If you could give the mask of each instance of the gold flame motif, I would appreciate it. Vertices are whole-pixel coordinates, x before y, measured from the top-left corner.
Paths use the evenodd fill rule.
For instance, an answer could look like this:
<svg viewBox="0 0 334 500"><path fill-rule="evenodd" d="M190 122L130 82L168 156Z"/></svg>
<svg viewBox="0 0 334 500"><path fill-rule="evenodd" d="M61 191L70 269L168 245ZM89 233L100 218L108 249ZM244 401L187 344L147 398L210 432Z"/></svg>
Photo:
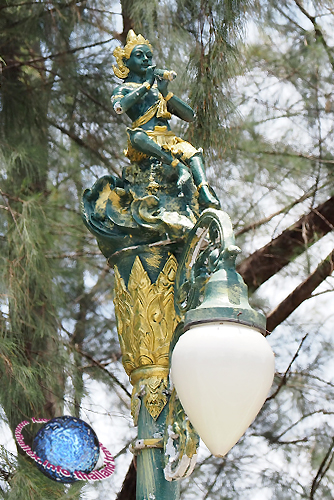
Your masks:
<svg viewBox="0 0 334 500"><path fill-rule="evenodd" d="M118 332L122 353L122 361L125 369L134 387L132 397L132 411L135 423L140 409L140 402L139 395L143 397L144 403L152 418L156 419L167 403L170 343L175 329L179 321L174 308L174 283L177 267L177 262L174 256L170 255L155 283L152 283L138 255L136 258L132 268L127 287L116 266L115 267L115 300L114 298Z"/></svg>

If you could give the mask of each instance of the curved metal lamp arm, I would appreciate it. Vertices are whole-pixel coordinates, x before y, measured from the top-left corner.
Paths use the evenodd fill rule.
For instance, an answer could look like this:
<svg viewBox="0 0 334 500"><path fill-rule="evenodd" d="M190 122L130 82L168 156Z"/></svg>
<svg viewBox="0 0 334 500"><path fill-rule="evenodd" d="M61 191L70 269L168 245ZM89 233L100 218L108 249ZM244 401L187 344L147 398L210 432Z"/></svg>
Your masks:
<svg viewBox="0 0 334 500"><path fill-rule="evenodd" d="M223 211L212 209L207 209L203 213L187 237L184 251L182 255L176 276L174 293L175 301L175 308L178 314L183 315L189 310L197 307L201 301L205 285L212 274L219 269L226 258L233 258L231 263L233 266L236 256L242 251L235 244L234 234L230 217Z"/></svg>
<svg viewBox="0 0 334 500"><path fill-rule="evenodd" d="M185 330L194 324L218 321L230 321L255 327L265 334L266 330L266 323L264 315L252 309L248 301L248 290L241 276L236 272L235 263L237 255L242 251L236 246L231 221L228 215L223 211L212 209L206 209L202 214L194 227L188 235L185 246L176 275L174 294L175 309L180 316L185 316Z"/></svg>

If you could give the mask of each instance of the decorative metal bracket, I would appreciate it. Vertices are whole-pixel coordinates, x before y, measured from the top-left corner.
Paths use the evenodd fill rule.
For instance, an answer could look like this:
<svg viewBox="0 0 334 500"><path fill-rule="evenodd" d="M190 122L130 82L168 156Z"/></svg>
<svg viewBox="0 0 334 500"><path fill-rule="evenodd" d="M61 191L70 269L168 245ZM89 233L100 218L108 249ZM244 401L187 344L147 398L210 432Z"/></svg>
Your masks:
<svg viewBox="0 0 334 500"><path fill-rule="evenodd" d="M251 326L255 326L265 334L266 330L266 323L264 315L252 309L248 301L248 289L242 278L237 272L235 266L236 257L242 251L236 246L231 221L228 215L223 211L212 209L207 209L202 214L194 227L188 235L176 276L174 293L175 309L181 316L185 316L185 330L189 329L192 324L220 321L231 321Z"/></svg>
<svg viewBox="0 0 334 500"><path fill-rule="evenodd" d="M138 439L134 441L130 444L129 450L135 455L141 450L146 449L159 448L163 448L163 439L161 438L148 438L144 439Z"/></svg>
<svg viewBox="0 0 334 500"><path fill-rule="evenodd" d="M199 444L199 436L190 422L188 416L186 415L177 395L175 389L173 389L169 404L169 411L166 419L164 439L164 452L165 464L164 473L166 480L171 481L187 477L192 473L197 461L197 451Z"/></svg>
<svg viewBox="0 0 334 500"><path fill-rule="evenodd" d="M212 209L207 209L202 214L193 228L189 233L187 237L183 253L176 273L174 294L175 300L175 309L180 316L184 315L188 310L193 309L199 305L203 293L204 287L210 276L217 269L222 257L222 252L228 248L236 255L241 251L235 244L232 226L229 216L225 212Z"/></svg>

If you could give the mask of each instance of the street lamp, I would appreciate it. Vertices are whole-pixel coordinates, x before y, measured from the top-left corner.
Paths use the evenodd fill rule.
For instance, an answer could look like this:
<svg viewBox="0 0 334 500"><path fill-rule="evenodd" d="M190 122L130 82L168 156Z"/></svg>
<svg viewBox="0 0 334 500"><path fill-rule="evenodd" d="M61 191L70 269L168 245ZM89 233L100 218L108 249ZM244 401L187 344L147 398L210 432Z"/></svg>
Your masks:
<svg viewBox="0 0 334 500"><path fill-rule="evenodd" d="M143 184L148 191L152 182L152 169L137 178L137 184L131 184L111 176L105 176L97 181L91 190L86 190L83 196L83 218L89 229L96 235L100 248L115 272L115 309L123 364L133 386L131 412L138 429L138 437L131 446L137 457L137 499L175 500L179 498L178 480L191 474L196 462L199 439L197 431L214 455L224 455L235 444L251 423L262 406L271 385L274 371L274 356L265 338L265 317L250 307L247 295L247 287L235 269L235 259L240 250L235 244L232 226L228 215L220 210L205 209L199 217L196 224L183 220L187 200L181 197L173 200L182 216L157 207L156 197L151 195L143 196ZM173 193L173 184L160 184L160 198L169 200ZM155 176L165 172L163 165L155 165ZM162 218L165 222L163 239L160 234ZM171 357L171 367L172 389L169 378ZM134 212L137 226L132 222ZM117 213L117 207L121 207L121 214ZM132 179L132 172L126 174Z"/></svg>
<svg viewBox="0 0 334 500"><path fill-rule="evenodd" d="M131 448L137 457L137 500L177 500L179 496L178 480L191 474L196 462L199 439L195 427L214 454L224 455L244 432L262 406L273 377L273 354L262 335L265 331L265 318L249 306L246 286L235 270L235 259L239 250L235 245L230 219L224 212L215 209L221 206L205 175L202 151L172 132L169 122L172 114L188 122L194 119L193 109L167 89L170 72L152 67L152 47L148 40L130 30L124 48L117 47L114 52L118 66L114 66L115 75L124 81L114 89L112 97L113 108L117 114L127 113L132 122L132 129L128 128L128 147L126 154L132 163L124 167L121 179L111 175L104 176L83 193L82 212L84 223L96 237L102 253L114 269L115 281L115 311L123 365L132 385L131 412L139 433ZM172 377L176 390L170 383L170 357L172 357Z"/></svg>
<svg viewBox="0 0 334 500"><path fill-rule="evenodd" d="M175 294L176 306L182 313L186 313L184 325L184 334L180 337L173 350L171 366L171 377L182 404L192 423L213 455L224 456L245 432L263 405L272 383L274 372L274 355L265 337L265 317L249 306L246 286L241 277L235 270L235 259L240 250L235 246L233 232L229 217L222 211L209 209L204 212L187 238L184 253L176 278ZM199 301L203 282L206 282L204 289L204 300L199 306L195 307ZM207 282L207 276L209 269L213 273Z"/></svg>

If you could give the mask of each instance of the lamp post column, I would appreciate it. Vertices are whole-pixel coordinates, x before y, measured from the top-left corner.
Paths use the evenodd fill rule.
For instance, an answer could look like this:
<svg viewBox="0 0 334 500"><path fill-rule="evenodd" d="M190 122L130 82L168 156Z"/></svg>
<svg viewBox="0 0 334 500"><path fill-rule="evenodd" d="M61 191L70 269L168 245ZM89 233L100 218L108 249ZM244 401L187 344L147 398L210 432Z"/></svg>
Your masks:
<svg viewBox="0 0 334 500"><path fill-rule="evenodd" d="M137 450L137 479L136 500L178 500L180 495L179 488L179 481L166 481L164 474L164 452L163 445L159 448L149 447ZM167 408L164 409L156 421L151 416L144 405L142 405L138 420L138 438L139 442L143 440L151 440L153 436L163 436L165 427Z"/></svg>
<svg viewBox="0 0 334 500"><path fill-rule="evenodd" d="M157 246L153 249L143 245L134 249L125 249L117 254L112 260L115 273L115 310L123 364L133 386L131 410L135 425L138 425L138 436L132 446L133 451L137 456L137 500L177 500L179 496L178 481L166 481L164 474L165 460L164 439L170 394L169 383L169 353L171 340L179 321L174 308L174 282L178 264L175 255L165 248Z"/></svg>
<svg viewBox="0 0 334 500"><path fill-rule="evenodd" d="M195 465L199 439L190 422L194 423L211 451L216 455L224 456L243 434L263 405L274 375L274 356L261 333L265 333L265 318L249 306L247 295L247 287L235 269L235 259L239 249L235 245L231 221L225 212L207 208L193 225L186 216L164 210L156 211L156 197L150 196L134 199L134 187L140 192L150 190L150 173L147 186L126 184L121 188L110 175L100 179L83 197L84 220L91 231L97 235L100 248L115 270L115 310L123 364L132 385L131 412L138 429L138 438L133 445L133 450L137 455L137 500L178 500L180 491L175 480L190 475ZM169 383L170 353L173 345L172 377L180 399ZM158 239L157 229L166 228L170 231L173 238ZM183 198L172 198L167 190L165 202L183 203ZM182 333L183 327L201 331L193 334ZM210 339L204 325L213 326ZM205 359L207 364L207 377L203 370ZM122 216L129 226L121 226ZM186 312L185 325L180 321ZM130 199L130 208L124 208ZM152 226L150 234L148 220ZM154 241L143 242L146 238ZM187 419L183 407L187 410Z"/></svg>

